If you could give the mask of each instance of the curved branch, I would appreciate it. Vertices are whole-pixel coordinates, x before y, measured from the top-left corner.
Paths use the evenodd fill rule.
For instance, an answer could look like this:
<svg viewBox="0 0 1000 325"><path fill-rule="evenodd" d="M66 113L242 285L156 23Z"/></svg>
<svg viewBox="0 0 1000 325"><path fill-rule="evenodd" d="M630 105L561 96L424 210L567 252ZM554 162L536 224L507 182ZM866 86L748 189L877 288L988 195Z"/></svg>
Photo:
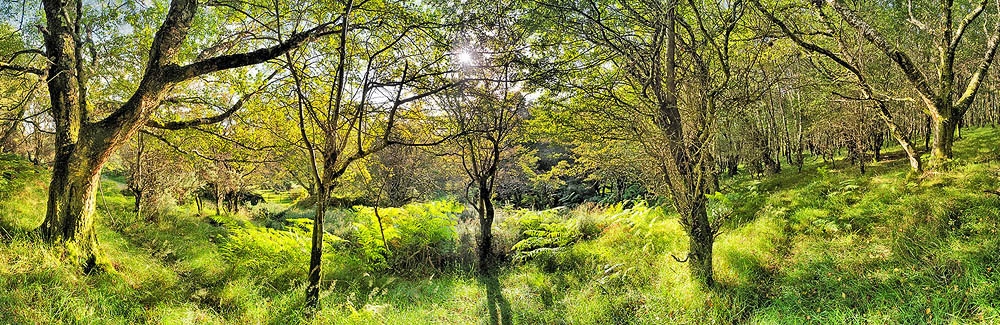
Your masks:
<svg viewBox="0 0 1000 325"><path fill-rule="evenodd" d="M292 34L288 39L276 45L249 52L219 56L199 61L183 66L173 65L167 68L167 79L173 82L178 82L186 80L202 75L223 70L253 65L266 62L317 38L339 32L338 22L329 22L299 33ZM342 15L338 20L344 19Z"/></svg>
<svg viewBox="0 0 1000 325"><path fill-rule="evenodd" d="M968 26L984 11L987 4L990 0L981 0L979 4L975 9L965 16L963 20L960 24L954 36L950 41L949 46L949 50L953 52L957 47L964 35Z"/></svg>
<svg viewBox="0 0 1000 325"><path fill-rule="evenodd" d="M238 100L233 106L222 113L214 116L193 119L182 121L161 122L151 119L146 122L145 126L159 129L172 130L179 130L207 124L212 124L220 122L224 120L243 107L245 100L249 95Z"/></svg>
<svg viewBox="0 0 1000 325"><path fill-rule="evenodd" d="M987 75L994 60L1000 44L1000 24L999 22L988 42L987 49L983 59L974 75L972 77L964 92L955 106L960 110L959 114L963 114L971 105L978 91Z"/></svg>

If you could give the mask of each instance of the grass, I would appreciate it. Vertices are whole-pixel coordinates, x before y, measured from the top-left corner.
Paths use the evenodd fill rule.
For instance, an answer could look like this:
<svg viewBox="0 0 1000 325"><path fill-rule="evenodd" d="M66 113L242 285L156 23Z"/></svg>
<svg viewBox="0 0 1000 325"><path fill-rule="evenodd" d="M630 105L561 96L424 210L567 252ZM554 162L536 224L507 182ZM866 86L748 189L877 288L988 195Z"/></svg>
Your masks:
<svg viewBox="0 0 1000 325"><path fill-rule="evenodd" d="M41 222L47 173L11 156L0 157L0 169L9 174L0 185L0 224L7 228L0 255L0 323L267 323L372 324L457 323L586 324L744 323L763 324L846 323L1000 323L1000 241L996 233L1000 219L1000 196L985 192L997 189L1000 132L992 129L966 130L949 168L920 176L910 176L904 161L877 162L865 176L842 162L837 170L818 162L762 180L741 177L725 180L726 204L734 213L714 247L717 288L702 288L691 281L686 266L670 257L686 253L687 241L673 213L659 207L590 207L542 212L506 211L497 229L519 240L529 236L550 236L520 253L493 277L478 278L459 266L411 275L404 270L373 268L354 234L359 212L339 211L328 229L344 239L329 242L324 268L326 275L319 309L310 319L302 316L308 241L304 228L291 223L237 215L198 217L190 206L179 207L156 223L130 220L131 198L121 196L116 180L105 180L98 201L100 243L113 269L89 277L62 264L60 258L28 231ZM290 207L294 201L278 193L266 193L271 211L285 206L285 220L309 218L309 211ZM422 227L399 226L418 237ZM462 223L445 225L458 228L455 241L462 236Z"/></svg>
<svg viewBox="0 0 1000 325"><path fill-rule="evenodd" d="M50 175L47 171L37 168L25 159L12 155L0 154L0 234L15 229L32 229L40 225L44 218L47 194L47 181Z"/></svg>

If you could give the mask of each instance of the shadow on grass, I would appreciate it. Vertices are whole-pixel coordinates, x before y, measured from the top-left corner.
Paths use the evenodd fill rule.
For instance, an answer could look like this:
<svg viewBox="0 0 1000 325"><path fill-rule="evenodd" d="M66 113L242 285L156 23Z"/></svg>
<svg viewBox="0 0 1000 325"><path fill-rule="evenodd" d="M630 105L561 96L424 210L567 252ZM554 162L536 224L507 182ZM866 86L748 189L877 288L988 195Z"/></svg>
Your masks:
<svg viewBox="0 0 1000 325"><path fill-rule="evenodd" d="M489 315L489 324L499 324L508 325L513 323L511 317L511 308L507 299L503 296L501 287L496 275L480 276L479 281L487 288L487 303L486 307Z"/></svg>

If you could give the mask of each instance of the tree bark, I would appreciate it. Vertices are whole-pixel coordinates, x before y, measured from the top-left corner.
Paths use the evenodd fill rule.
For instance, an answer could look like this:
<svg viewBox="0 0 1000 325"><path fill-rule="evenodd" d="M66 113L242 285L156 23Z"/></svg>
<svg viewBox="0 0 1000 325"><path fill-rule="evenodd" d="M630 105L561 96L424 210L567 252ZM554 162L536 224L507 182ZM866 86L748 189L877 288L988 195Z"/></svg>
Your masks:
<svg viewBox="0 0 1000 325"><path fill-rule="evenodd" d="M954 138L955 128L957 124L955 117L935 117L933 120L933 139L931 151L932 157L938 164L951 157L953 153L952 149Z"/></svg>
<svg viewBox="0 0 1000 325"><path fill-rule="evenodd" d="M479 218L480 232L480 238L478 244L479 254L479 270L480 274L487 275L495 268L495 262L493 254L493 242L492 225L495 215L495 208L492 199L492 194L490 189L486 180L482 179L479 183L479 195L480 214Z"/></svg>
<svg viewBox="0 0 1000 325"><path fill-rule="evenodd" d="M328 204L329 196L329 189L325 186L319 186L319 196L317 197L316 210L312 232L312 238L308 281L308 285L306 291L306 306L311 307L317 307L321 277L321 268L324 230L323 226L325 221L325 212Z"/></svg>
<svg viewBox="0 0 1000 325"><path fill-rule="evenodd" d="M708 219L706 207L707 203L707 199L702 195L698 195L693 201L690 209L684 212L687 215L684 218L691 222L687 227L689 238L689 250L688 261L690 265L692 276L698 281L709 286L714 285L713 270L712 259L713 261L713 247L715 236L715 232L711 229L711 225Z"/></svg>
<svg viewBox="0 0 1000 325"><path fill-rule="evenodd" d="M50 243L62 243L66 249L65 254L70 263L83 268L86 273L92 270L97 266L98 251L96 234L93 227L95 215L95 199L100 180L99 171L104 160L93 156L85 147L71 148L60 147L53 168L53 175L50 185L46 216L40 228L43 238Z"/></svg>

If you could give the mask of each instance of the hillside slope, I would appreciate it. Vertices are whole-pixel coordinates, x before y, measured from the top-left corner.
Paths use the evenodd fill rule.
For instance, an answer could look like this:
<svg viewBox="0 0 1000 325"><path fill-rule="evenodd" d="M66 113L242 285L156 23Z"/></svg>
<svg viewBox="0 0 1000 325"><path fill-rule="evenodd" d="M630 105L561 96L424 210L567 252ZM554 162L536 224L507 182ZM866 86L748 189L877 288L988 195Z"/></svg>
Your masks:
<svg viewBox="0 0 1000 325"><path fill-rule="evenodd" d="M920 176L908 175L904 161L879 162L864 175L840 162L837 169L816 160L801 172L792 170L758 181L743 176L723 182L726 195L714 198L714 212L730 217L715 246L717 289L699 288L689 279L686 266L670 256L685 254L687 242L674 214L666 208L637 205L536 211L506 210L497 230L518 240L512 262L494 278L476 278L459 266L409 274L390 266L376 269L365 234L364 209L339 215L343 223L333 227L325 264L327 284L319 310L310 321L301 316L308 246L308 211L286 210L279 221L241 216L197 217L189 206L181 206L157 223L130 219L130 201L108 180L98 197L99 235L108 271L88 277L66 266L28 231L41 223L47 173L11 156L0 157L0 225L5 228L0 254L0 323L391 323L396 324L485 322L602 324L725 323L1000 323L1000 240L996 234L1000 217L1000 151L997 129L968 130L956 147L957 157L949 169ZM462 224L452 220L447 204L427 203L395 212L431 211L425 218L446 220L436 227L405 227L406 217L393 219L388 226L402 236L445 227L442 237L461 247ZM289 207L275 204L266 208L281 210Z"/></svg>

